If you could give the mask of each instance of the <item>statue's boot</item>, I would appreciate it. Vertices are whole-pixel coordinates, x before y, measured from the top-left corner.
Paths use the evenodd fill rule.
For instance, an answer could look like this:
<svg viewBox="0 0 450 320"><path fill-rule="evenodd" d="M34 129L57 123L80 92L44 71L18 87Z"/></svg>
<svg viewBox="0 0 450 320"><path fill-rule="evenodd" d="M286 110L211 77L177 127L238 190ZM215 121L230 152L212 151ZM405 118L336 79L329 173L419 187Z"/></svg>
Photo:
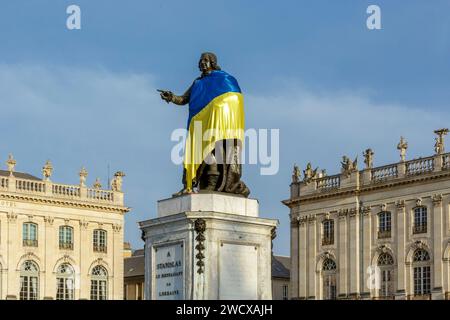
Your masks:
<svg viewBox="0 0 450 320"><path fill-rule="evenodd" d="M205 190L210 191L215 191L217 190L217 186L220 174L217 164L213 164L209 166L209 169L207 173L207 186L205 189Z"/></svg>

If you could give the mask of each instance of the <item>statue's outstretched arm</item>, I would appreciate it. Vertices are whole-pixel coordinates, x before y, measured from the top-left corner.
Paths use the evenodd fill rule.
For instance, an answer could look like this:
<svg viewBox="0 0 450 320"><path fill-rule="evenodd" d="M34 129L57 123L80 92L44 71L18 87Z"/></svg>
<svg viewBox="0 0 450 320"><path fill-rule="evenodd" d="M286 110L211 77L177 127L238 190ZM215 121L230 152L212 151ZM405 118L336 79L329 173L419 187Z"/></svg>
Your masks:
<svg viewBox="0 0 450 320"><path fill-rule="evenodd" d="M192 85L183 95L179 96L178 96L174 94L170 91L162 90L158 90L160 93L161 98L167 102L167 103L171 102L178 105L186 105L188 102L189 104L191 89Z"/></svg>

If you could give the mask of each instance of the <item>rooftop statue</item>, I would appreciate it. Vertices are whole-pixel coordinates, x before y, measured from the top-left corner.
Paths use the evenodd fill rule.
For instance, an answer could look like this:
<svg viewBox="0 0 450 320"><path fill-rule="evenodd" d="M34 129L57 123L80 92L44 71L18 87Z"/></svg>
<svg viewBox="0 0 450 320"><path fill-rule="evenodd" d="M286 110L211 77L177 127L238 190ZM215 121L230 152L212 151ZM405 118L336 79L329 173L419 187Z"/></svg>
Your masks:
<svg viewBox="0 0 450 320"><path fill-rule="evenodd" d="M244 112L243 95L236 79L221 69L218 64L216 55L207 51L201 55L198 65L201 74L182 96L178 96L170 91L158 90L162 99L169 103L180 105L189 104L189 116L187 124L188 134L186 141L183 176L183 189L173 196L176 196L191 192L195 189L199 191L204 190L238 194L248 197L250 191L241 179L242 172L241 157L242 143L244 139Z"/></svg>

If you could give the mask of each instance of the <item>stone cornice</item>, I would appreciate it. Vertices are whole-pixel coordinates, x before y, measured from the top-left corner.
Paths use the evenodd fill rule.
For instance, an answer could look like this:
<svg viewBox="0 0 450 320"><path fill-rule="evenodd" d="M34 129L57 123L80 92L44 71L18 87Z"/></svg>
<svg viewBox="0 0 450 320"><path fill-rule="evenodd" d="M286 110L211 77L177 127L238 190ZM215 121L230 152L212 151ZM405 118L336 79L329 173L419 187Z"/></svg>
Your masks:
<svg viewBox="0 0 450 320"><path fill-rule="evenodd" d="M23 202L32 203L36 203L54 206L58 206L75 208L91 210L97 210L101 211L119 213L124 214L130 211L130 208L121 206L104 204L92 202L86 202L63 199L34 196L20 194L0 193L0 199Z"/></svg>
<svg viewBox="0 0 450 320"><path fill-rule="evenodd" d="M325 199L336 198L344 196L354 195L356 196L364 193L368 193L374 191L418 183L428 181L436 180L450 177L450 170L446 170L438 173L434 172L427 174L413 176L409 176L405 178L399 178L380 183L364 185L360 185L359 189L356 188L336 189L330 192L321 192L319 191L292 199L288 199L281 202L291 208L301 203L313 202Z"/></svg>

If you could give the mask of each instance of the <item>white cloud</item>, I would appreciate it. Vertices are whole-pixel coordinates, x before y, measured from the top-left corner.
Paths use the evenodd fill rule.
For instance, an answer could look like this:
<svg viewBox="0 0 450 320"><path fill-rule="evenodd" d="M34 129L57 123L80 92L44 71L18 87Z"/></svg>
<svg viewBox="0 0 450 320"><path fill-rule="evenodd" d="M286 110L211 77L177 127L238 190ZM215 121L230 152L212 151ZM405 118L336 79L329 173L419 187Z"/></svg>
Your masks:
<svg viewBox="0 0 450 320"><path fill-rule="evenodd" d="M24 65L0 65L0 100L2 131L0 142L0 161L11 151L16 154L19 169L37 174L47 157L53 161L55 168L55 181L66 183L77 183L77 172L82 164L88 167L92 181L98 176L106 176L106 164L111 164L111 170L124 170L127 175L124 182L127 204L134 208L127 218L126 237L138 247L140 235L135 222L155 216L156 200L169 195L180 187L181 168L170 163L170 152L174 142L169 141L172 129L185 127L187 110L167 105L161 101L156 91L155 78L148 74L118 73L102 69L81 69L53 66ZM281 224L275 251L287 255L289 244L288 210L279 203L287 197L291 169L294 162L304 167L308 161L327 170L329 174L337 172L342 154L354 156L370 146L374 149L376 166L399 160L396 145L401 134L409 140L409 157L432 155L434 142L432 130L450 125L449 113L432 111L426 108L416 109L397 104L375 103L365 91L333 92L314 92L292 82L275 97L264 94L246 96L246 108L247 128L280 128L280 174L273 176L259 176L260 168L248 165L244 168L245 180L256 197L260 198L262 216L280 218Z"/></svg>

